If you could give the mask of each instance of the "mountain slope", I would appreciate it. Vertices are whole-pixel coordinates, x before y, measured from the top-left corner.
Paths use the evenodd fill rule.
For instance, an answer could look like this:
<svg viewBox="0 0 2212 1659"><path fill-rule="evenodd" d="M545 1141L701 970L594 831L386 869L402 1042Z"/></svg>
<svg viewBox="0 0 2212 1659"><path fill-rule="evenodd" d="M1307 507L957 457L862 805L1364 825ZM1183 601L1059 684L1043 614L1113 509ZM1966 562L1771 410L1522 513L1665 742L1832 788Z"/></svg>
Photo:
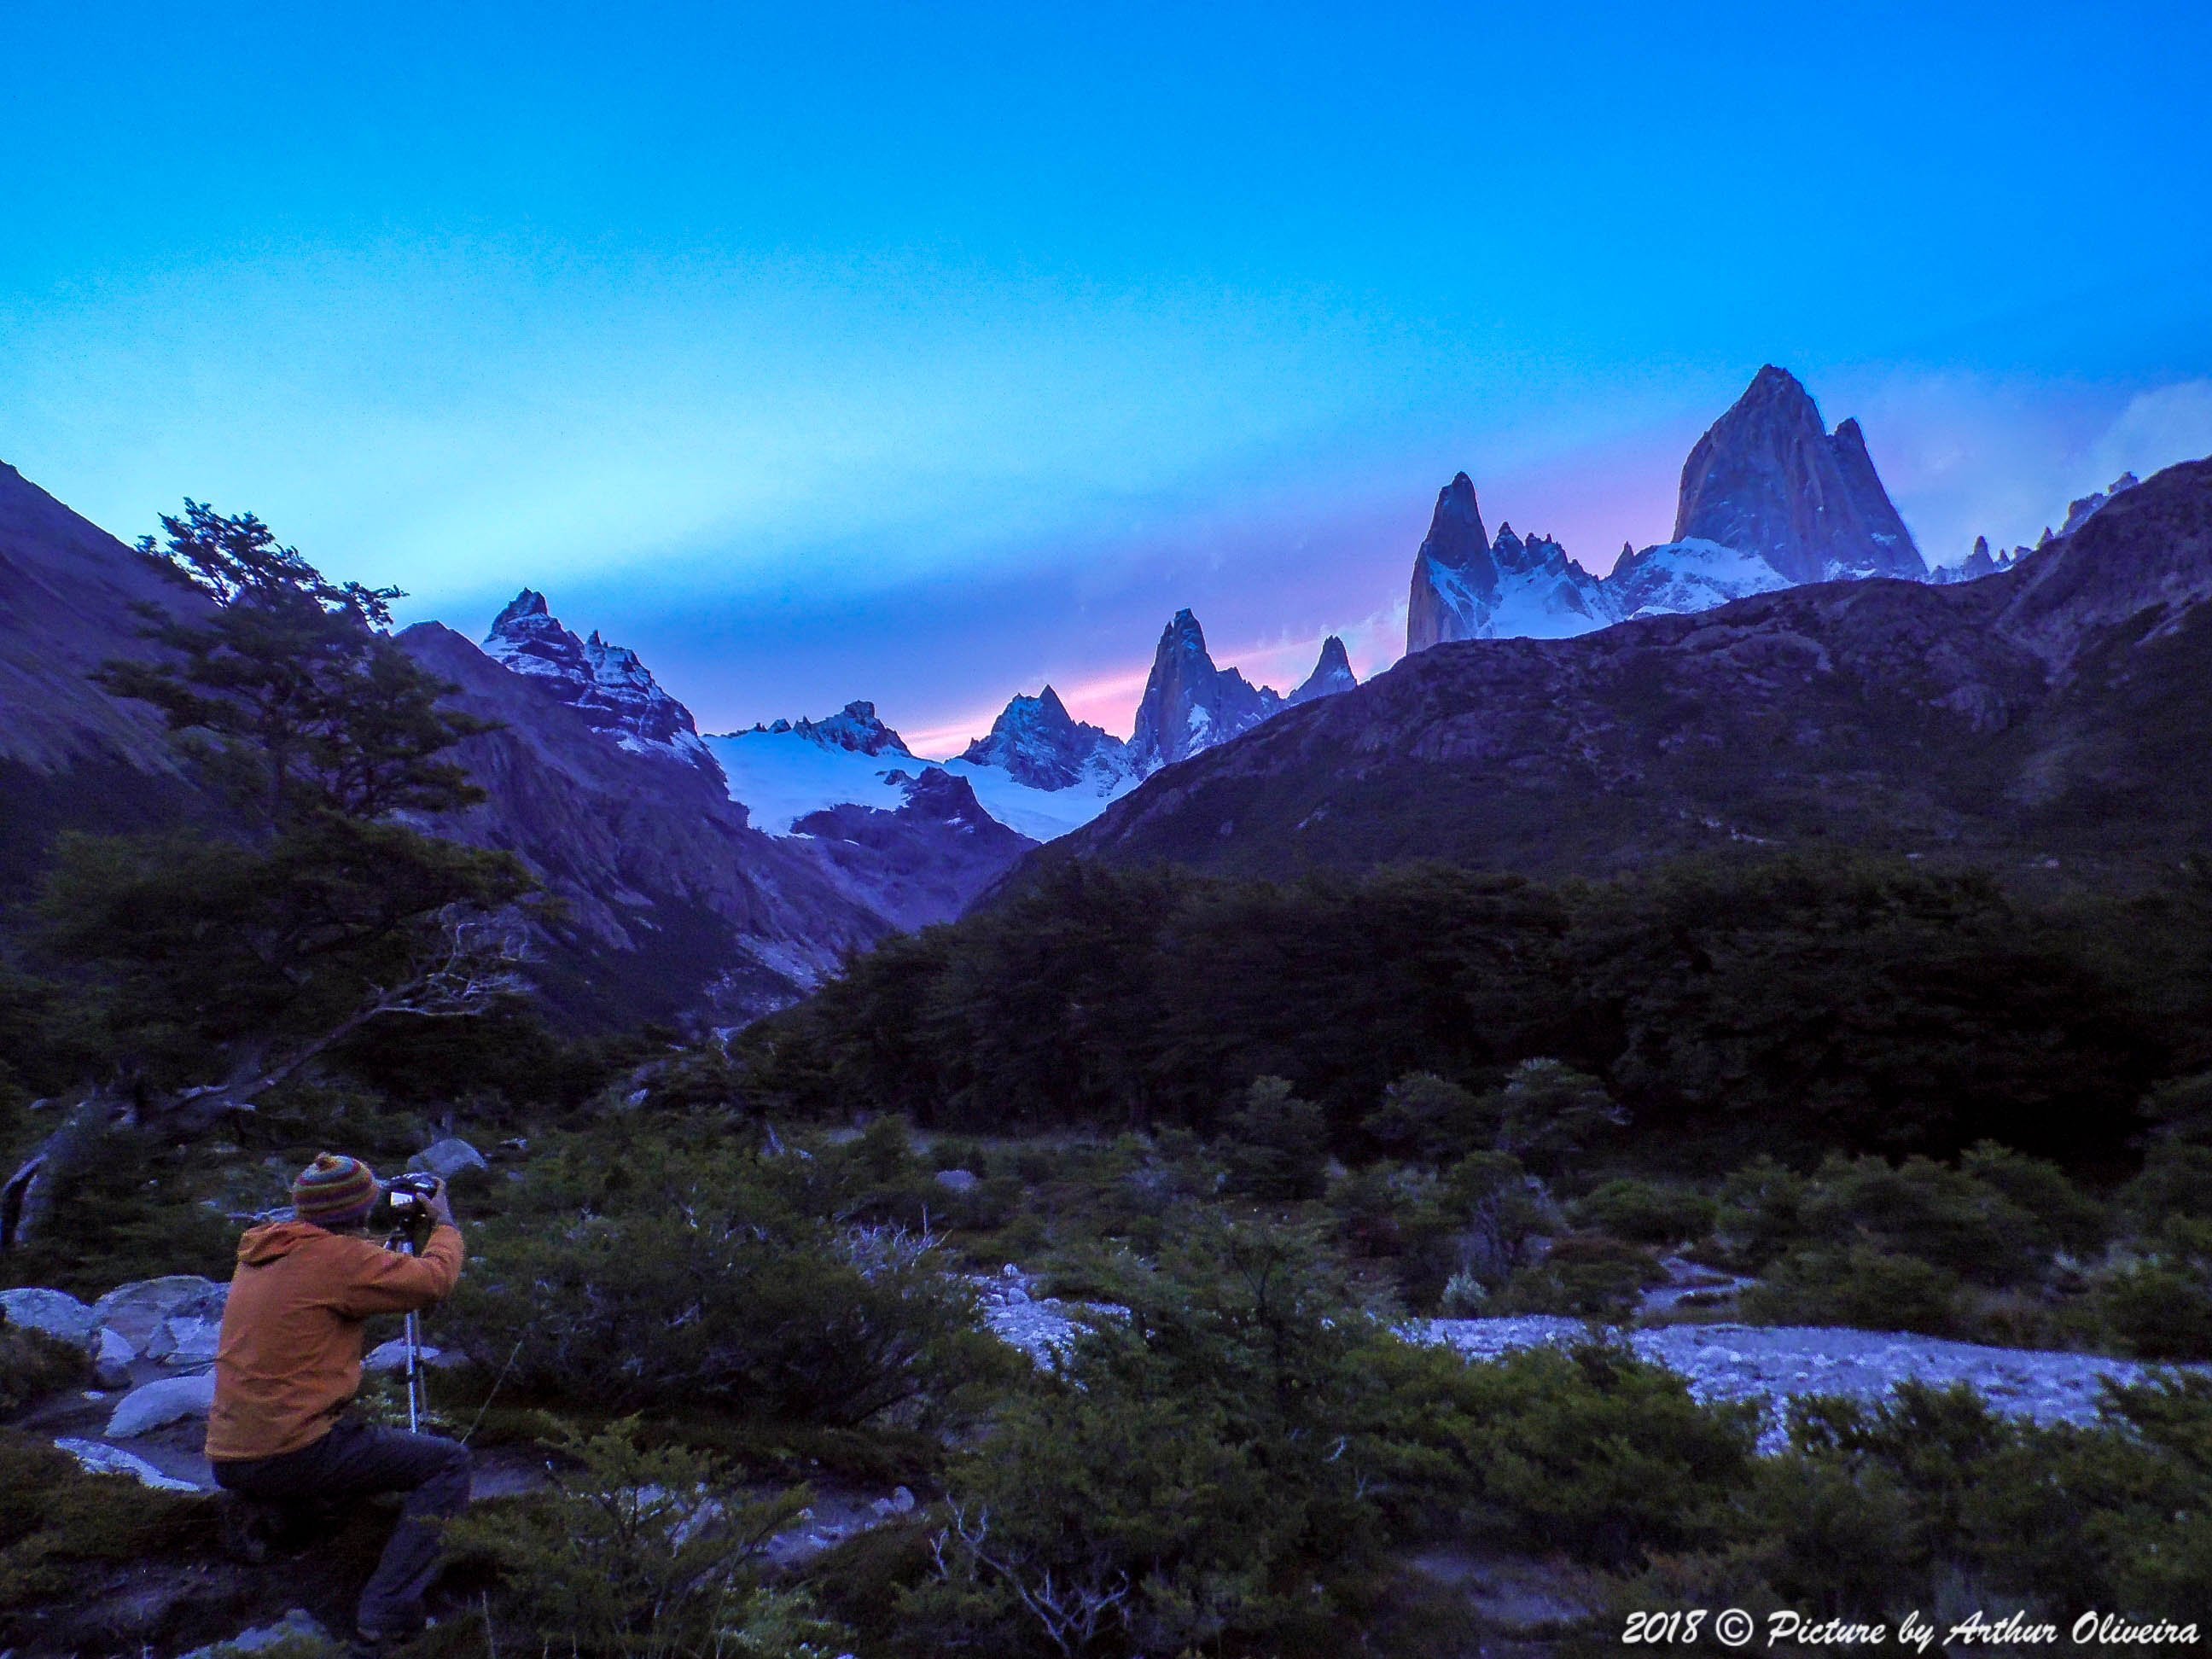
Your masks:
<svg viewBox="0 0 2212 1659"><path fill-rule="evenodd" d="M1654 617L1569 641L1503 640L1442 646L1414 656L1355 691L1287 712L1256 732L1164 771L1047 856L1091 857L1273 875L1428 856L1528 871L1600 870L1741 840L2077 856L2114 866L2202 843L2212 829L2212 776L2175 749L2197 741L2212 683L2212 461L2172 468L2130 490L2010 571L1955 586L1892 581L1835 582L1759 595L1698 616Z"/></svg>
<svg viewBox="0 0 2212 1659"><path fill-rule="evenodd" d="M88 678L110 658L149 656L138 606L182 617L200 613L205 605L187 585L166 578L155 564L0 463L0 894L18 890L36 872L52 836L69 828L148 830L213 810L193 787L158 714L146 705L110 699Z"/></svg>

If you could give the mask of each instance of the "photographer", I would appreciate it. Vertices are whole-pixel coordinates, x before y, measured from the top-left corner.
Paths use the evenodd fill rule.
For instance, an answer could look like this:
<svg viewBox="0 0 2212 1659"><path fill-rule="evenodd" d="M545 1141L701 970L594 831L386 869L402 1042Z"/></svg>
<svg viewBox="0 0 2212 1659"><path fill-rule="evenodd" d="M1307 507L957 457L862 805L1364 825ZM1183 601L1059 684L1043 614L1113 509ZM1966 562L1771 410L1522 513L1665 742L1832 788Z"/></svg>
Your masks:
<svg viewBox="0 0 2212 1659"><path fill-rule="evenodd" d="M292 1184L295 1219L255 1227L243 1234L222 1327L206 1449L218 1485L243 1498L276 1505L405 1492L401 1519L360 1600L357 1621L362 1644L373 1648L407 1638L423 1626L422 1595L439 1569L438 1519L459 1514L469 1500L470 1453L458 1442L341 1420L362 1382L365 1321L371 1316L413 1312L443 1300L460 1273L464 1249L441 1182L416 1201L433 1225L417 1255L385 1248L365 1231L384 1192L366 1163L325 1152Z"/></svg>

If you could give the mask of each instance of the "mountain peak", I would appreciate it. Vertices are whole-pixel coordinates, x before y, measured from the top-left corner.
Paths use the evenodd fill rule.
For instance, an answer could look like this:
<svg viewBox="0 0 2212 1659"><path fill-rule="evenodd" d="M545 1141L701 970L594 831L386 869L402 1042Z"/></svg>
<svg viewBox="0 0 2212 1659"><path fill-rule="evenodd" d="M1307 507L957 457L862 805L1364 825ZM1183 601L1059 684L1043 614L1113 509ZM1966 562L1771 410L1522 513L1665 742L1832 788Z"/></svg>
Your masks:
<svg viewBox="0 0 2212 1659"><path fill-rule="evenodd" d="M1439 492L1428 533L1417 553L1408 604L1407 652L1410 654L1445 641L1471 637L1479 629L1474 617L1497 598L1498 575L1473 482L1462 470Z"/></svg>
<svg viewBox="0 0 2212 1659"><path fill-rule="evenodd" d="M497 614L489 632L495 636L511 624L523 618L548 615L548 604L543 594L526 587Z"/></svg>
<svg viewBox="0 0 2212 1659"><path fill-rule="evenodd" d="M660 688L633 650L607 644L596 629L583 641L551 616L544 595L526 587L497 615L483 644L486 653L573 708L625 748L715 769L688 708Z"/></svg>
<svg viewBox="0 0 2212 1659"><path fill-rule="evenodd" d="M1808 392L1787 371L1767 364L1734 405L1700 438L1683 467L1673 540L1711 542L1759 556L1791 583L1875 575L1924 579L1927 567L1876 474L1857 421L1847 418L1830 434Z"/></svg>
<svg viewBox="0 0 2212 1659"><path fill-rule="evenodd" d="M1162 635L1127 748L1134 765L1148 770L1179 760L1224 740L1273 715L1284 705L1280 696L1269 689L1252 687L1237 671L1218 669L1206 650L1201 629L1189 609L1179 611Z"/></svg>
<svg viewBox="0 0 2212 1659"><path fill-rule="evenodd" d="M1041 790L1057 791L1088 781L1103 794L1130 775L1124 743L1101 728L1073 720L1049 684L1036 696L1015 695L999 715L988 736L973 741L959 757L972 765L1000 767L1018 781Z"/></svg>
<svg viewBox="0 0 2212 1659"><path fill-rule="evenodd" d="M1310 676L1291 692L1286 701L1289 705L1296 705L1354 689L1358 684L1341 638L1332 634L1324 640L1316 665Z"/></svg>

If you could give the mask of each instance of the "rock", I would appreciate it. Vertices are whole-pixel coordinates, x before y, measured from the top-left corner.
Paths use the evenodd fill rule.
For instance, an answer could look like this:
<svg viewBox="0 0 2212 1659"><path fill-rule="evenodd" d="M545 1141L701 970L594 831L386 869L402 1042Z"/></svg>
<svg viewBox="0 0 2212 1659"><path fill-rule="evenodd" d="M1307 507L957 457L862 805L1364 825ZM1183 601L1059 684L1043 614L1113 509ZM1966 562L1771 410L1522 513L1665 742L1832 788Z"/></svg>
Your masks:
<svg viewBox="0 0 2212 1659"><path fill-rule="evenodd" d="M998 717L988 736L973 741L959 758L973 765L1000 767L1017 781L1038 789L1054 791L1087 782L1101 793L1112 790L1117 781L1133 775L1127 744L1102 728L1074 720L1049 684L1036 696L1015 695Z"/></svg>
<svg viewBox="0 0 2212 1659"><path fill-rule="evenodd" d="M363 1372L370 1374L404 1374L406 1346L404 1340L395 1340L380 1345L364 1356ZM425 1345L420 1352L420 1362L424 1369L450 1369L465 1363L464 1356Z"/></svg>
<svg viewBox="0 0 2212 1659"><path fill-rule="evenodd" d="M550 616L544 596L526 588L499 614L483 643L486 653L568 706L614 741L635 751L660 755L709 769L715 766L687 708L662 690L633 650L604 642L597 630L582 641Z"/></svg>
<svg viewBox="0 0 2212 1659"><path fill-rule="evenodd" d="M1808 392L1788 371L1765 366L1741 397L1701 438L1684 465L1673 540L1702 539L1760 556L1793 584L1871 575L1924 580L1926 565L1875 472L1858 425L1847 418L1830 434Z"/></svg>
<svg viewBox="0 0 2212 1659"><path fill-rule="evenodd" d="M1271 688L1252 686L1237 669L1218 669L1208 653L1200 625L1189 609L1178 611L1161 635L1128 745L1129 760L1146 773L1218 744L1268 720L1284 707L1282 697Z"/></svg>
<svg viewBox="0 0 2212 1659"><path fill-rule="evenodd" d="M86 1344L96 1382L102 1389L127 1389L132 1379L131 1366L136 1357L128 1343L112 1330L100 1327Z"/></svg>
<svg viewBox="0 0 2212 1659"><path fill-rule="evenodd" d="M161 1379L134 1389L118 1403L104 1431L109 1439L130 1438L185 1419L205 1416L212 1407L216 1382L211 1370L188 1376Z"/></svg>
<svg viewBox="0 0 2212 1659"><path fill-rule="evenodd" d="M0 1311L3 1311L7 1323L34 1330L74 1346L86 1343L95 1325L94 1309L76 1297L62 1291L41 1288L21 1288L0 1291Z"/></svg>
<svg viewBox="0 0 2212 1659"><path fill-rule="evenodd" d="M406 1167L410 1172L428 1173L450 1182L467 1175L489 1171L488 1159L468 1142L455 1136L439 1140L411 1157Z"/></svg>
<svg viewBox="0 0 2212 1659"><path fill-rule="evenodd" d="M872 1505L872 1511L879 1517L911 1514L916 1507L916 1500L911 1490L903 1486L899 1486L890 1498L875 1500Z"/></svg>
<svg viewBox="0 0 2212 1659"><path fill-rule="evenodd" d="M220 1319L189 1316L173 1316L165 1322L144 1351L144 1356L175 1370L192 1369L213 1364L219 1343L221 1327Z"/></svg>
<svg viewBox="0 0 2212 1659"><path fill-rule="evenodd" d="M1333 634L1325 639L1316 666L1310 676L1291 693L1285 702L1291 707L1322 697L1355 689L1358 681L1351 667L1344 644L1340 637Z"/></svg>
<svg viewBox="0 0 2212 1659"><path fill-rule="evenodd" d="M972 1172L963 1169L952 1169L937 1171L934 1176L935 1183L955 1194L963 1194L974 1191L981 1185L981 1178Z"/></svg>
<svg viewBox="0 0 2212 1659"><path fill-rule="evenodd" d="M125 1475L154 1490L192 1492L200 1490L191 1483L167 1476L145 1460L125 1450L94 1441L74 1437L62 1437L54 1442L58 1449L69 1454L89 1474Z"/></svg>
<svg viewBox="0 0 2212 1659"><path fill-rule="evenodd" d="M173 1275L122 1285L100 1298L92 1308L94 1324L114 1331L137 1352L143 1352L154 1342L164 1323L174 1316L219 1316L228 1288L207 1279L191 1275Z"/></svg>
<svg viewBox="0 0 2212 1659"><path fill-rule="evenodd" d="M181 1659L228 1659L228 1656L257 1653L288 1642L333 1644L329 1631L303 1608L293 1608L274 1624L246 1629L226 1641L196 1649L183 1656Z"/></svg>

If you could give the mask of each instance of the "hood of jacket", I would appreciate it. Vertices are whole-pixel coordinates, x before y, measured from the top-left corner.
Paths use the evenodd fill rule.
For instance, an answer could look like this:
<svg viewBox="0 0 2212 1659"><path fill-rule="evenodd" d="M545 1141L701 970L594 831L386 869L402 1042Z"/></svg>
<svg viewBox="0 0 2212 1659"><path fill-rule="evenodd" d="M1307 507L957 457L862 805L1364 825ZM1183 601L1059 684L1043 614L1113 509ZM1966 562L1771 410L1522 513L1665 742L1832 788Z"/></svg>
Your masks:
<svg viewBox="0 0 2212 1659"><path fill-rule="evenodd" d="M311 1223L295 1220L265 1224L249 1230L240 1237L235 1257L241 1266L258 1266L282 1258L312 1240L327 1236L326 1230Z"/></svg>

